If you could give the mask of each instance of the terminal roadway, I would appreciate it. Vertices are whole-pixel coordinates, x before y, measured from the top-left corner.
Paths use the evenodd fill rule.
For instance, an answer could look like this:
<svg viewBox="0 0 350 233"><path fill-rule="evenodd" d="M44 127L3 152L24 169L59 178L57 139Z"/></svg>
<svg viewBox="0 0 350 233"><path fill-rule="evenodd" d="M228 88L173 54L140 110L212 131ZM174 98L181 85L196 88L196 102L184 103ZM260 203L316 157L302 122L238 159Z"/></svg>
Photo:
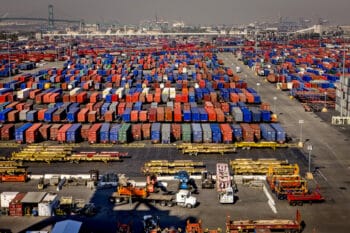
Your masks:
<svg viewBox="0 0 350 233"><path fill-rule="evenodd" d="M255 75L253 71L235 58L233 54L229 53L224 53L220 55L225 64L235 67L240 66L243 72L239 75L247 82L249 87L253 87L261 95L262 101L270 103L273 111L275 101L276 106L275 108L279 121L285 129L288 135L292 137L295 141L299 141L301 136L304 143L302 150L307 158L309 153L307 150L308 145L312 144L311 160L315 178L320 184L324 193L328 199L327 205L330 205L331 209L329 208L319 212L315 212L314 218L316 227L319 223L319 219L325 219L329 221L329 226L335 226L332 232L344 232L341 228L337 231L335 229L341 225L350 225L347 221L350 216L350 197L349 193L350 187L350 176L349 135L342 132L328 122L324 121L312 112L306 112L299 102L290 98L287 92L276 89L275 85L267 82L262 77ZM299 120L303 120L302 129L300 128ZM260 83L259 88L256 83ZM277 97L276 101L273 97Z"/></svg>

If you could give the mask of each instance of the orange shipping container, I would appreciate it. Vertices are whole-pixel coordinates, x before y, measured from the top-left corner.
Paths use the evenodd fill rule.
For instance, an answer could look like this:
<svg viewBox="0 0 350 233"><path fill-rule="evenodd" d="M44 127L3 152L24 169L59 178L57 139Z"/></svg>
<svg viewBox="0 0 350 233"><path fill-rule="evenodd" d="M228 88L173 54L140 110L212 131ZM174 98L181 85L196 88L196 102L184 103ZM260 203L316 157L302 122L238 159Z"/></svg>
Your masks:
<svg viewBox="0 0 350 233"><path fill-rule="evenodd" d="M147 115L147 111L140 111L139 116L139 121L142 122L146 122L148 119Z"/></svg>
<svg viewBox="0 0 350 233"><path fill-rule="evenodd" d="M50 140L55 140L53 141L57 140L58 130L63 126L60 124L55 124L51 126L50 131Z"/></svg>
<svg viewBox="0 0 350 233"><path fill-rule="evenodd" d="M139 111L135 110L132 110L131 113L131 117L130 118L131 122L138 122L138 119Z"/></svg>
<svg viewBox="0 0 350 233"><path fill-rule="evenodd" d="M28 130L27 129L25 133L26 135L26 143L31 143L38 142L40 140L39 137L40 133L39 132L39 128L43 125L40 123L36 123L31 126Z"/></svg>
<svg viewBox="0 0 350 233"><path fill-rule="evenodd" d="M61 143L66 141L66 133L68 130L72 125L73 124L64 124L58 131L57 137L57 141Z"/></svg>
<svg viewBox="0 0 350 233"><path fill-rule="evenodd" d="M47 110L48 109L40 109L38 112L38 121L44 121L44 117L45 113Z"/></svg>
<svg viewBox="0 0 350 233"><path fill-rule="evenodd" d="M78 122L81 122L82 123L87 121L87 117L89 110L88 108L84 108L80 110L78 114Z"/></svg>
<svg viewBox="0 0 350 233"><path fill-rule="evenodd" d="M97 112L95 111L89 111L88 116L88 122L93 123L95 123L97 119Z"/></svg>

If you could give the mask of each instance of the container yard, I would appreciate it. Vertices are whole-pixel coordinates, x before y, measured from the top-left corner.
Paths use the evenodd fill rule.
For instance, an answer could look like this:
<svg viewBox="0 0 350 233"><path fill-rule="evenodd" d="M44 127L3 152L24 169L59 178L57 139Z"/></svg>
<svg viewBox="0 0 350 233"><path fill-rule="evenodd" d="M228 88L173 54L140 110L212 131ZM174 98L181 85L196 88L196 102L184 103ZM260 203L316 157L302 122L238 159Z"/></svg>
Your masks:
<svg viewBox="0 0 350 233"><path fill-rule="evenodd" d="M19 51L11 55L11 77L2 66L0 88L0 143L3 150L0 163L0 192L1 202L0 231L8 229L12 232L41 231L51 232L60 221L69 219L82 223L80 232L237 232L242 229L246 232L288 231L293 232L345 232L348 203L347 161L346 157L348 133L323 120L338 109L346 111L344 101L336 101L341 92L337 87L347 85L347 78L341 74L341 54L339 49L322 46L331 41L322 41L320 46L313 40L291 40L285 45L260 41L256 45L237 37L221 36L215 38L216 43L201 44L202 40L211 41L211 36L189 36L186 43L181 36L78 38L74 51L61 57L58 65L45 68L36 67L36 63L42 60L53 62L58 57L52 50L40 54L23 56ZM200 185L203 174L209 174L214 190ZM342 223L328 224L330 214ZM136 40L145 46L127 47ZM46 43L55 45L55 39L46 38ZM346 76L350 67L345 56ZM0 59L5 64L7 56L3 55ZM340 45L349 42L337 40ZM63 38L69 43L72 38Z"/></svg>

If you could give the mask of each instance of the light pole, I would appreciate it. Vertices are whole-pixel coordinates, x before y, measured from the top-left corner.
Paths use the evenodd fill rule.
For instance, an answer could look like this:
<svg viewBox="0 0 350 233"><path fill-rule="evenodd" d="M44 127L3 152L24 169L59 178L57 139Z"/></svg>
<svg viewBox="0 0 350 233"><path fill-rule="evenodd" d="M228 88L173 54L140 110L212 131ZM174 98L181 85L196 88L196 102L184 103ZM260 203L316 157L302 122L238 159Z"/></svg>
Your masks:
<svg viewBox="0 0 350 233"><path fill-rule="evenodd" d="M261 84L258 82L257 84L256 82L257 88L257 92L259 95L259 88Z"/></svg>
<svg viewBox="0 0 350 233"><path fill-rule="evenodd" d="M273 108L273 113L276 114L276 102L277 98L275 95L273 98L274 103Z"/></svg>
<svg viewBox="0 0 350 233"><path fill-rule="evenodd" d="M313 147L311 143L309 143L307 147L308 155L308 171L310 175L311 172L311 153L313 149Z"/></svg>
<svg viewBox="0 0 350 233"><path fill-rule="evenodd" d="M298 122L300 126L300 132L299 130L300 135L299 140L299 146L302 147L303 147L302 134L302 126L304 122L304 120L300 119L302 120L298 120L300 121Z"/></svg>
<svg viewBox="0 0 350 233"><path fill-rule="evenodd" d="M324 101L324 107L322 108L322 112L327 112L327 92L324 92L324 98L325 96Z"/></svg>

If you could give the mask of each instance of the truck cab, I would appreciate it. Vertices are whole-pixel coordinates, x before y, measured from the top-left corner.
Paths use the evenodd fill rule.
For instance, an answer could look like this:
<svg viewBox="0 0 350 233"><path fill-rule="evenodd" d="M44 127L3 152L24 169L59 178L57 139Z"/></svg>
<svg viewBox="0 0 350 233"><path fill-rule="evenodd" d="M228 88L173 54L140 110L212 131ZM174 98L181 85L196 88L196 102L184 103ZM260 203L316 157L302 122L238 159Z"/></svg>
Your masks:
<svg viewBox="0 0 350 233"><path fill-rule="evenodd" d="M235 200L234 195L234 191L232 187L229 187L224 190L224 191L219 193L219 202L222 204L233 204Z"/></svg>
<svg viewBox="0 0 350 233"><path fill-rule="evenodd" d="M197 202L197 201L196 197L191 196L191 192L187 190L180 190L178 191L180 192L176 193L176 201L177 205L183 206L188 208L192 208L196 206Z"/></svg>

